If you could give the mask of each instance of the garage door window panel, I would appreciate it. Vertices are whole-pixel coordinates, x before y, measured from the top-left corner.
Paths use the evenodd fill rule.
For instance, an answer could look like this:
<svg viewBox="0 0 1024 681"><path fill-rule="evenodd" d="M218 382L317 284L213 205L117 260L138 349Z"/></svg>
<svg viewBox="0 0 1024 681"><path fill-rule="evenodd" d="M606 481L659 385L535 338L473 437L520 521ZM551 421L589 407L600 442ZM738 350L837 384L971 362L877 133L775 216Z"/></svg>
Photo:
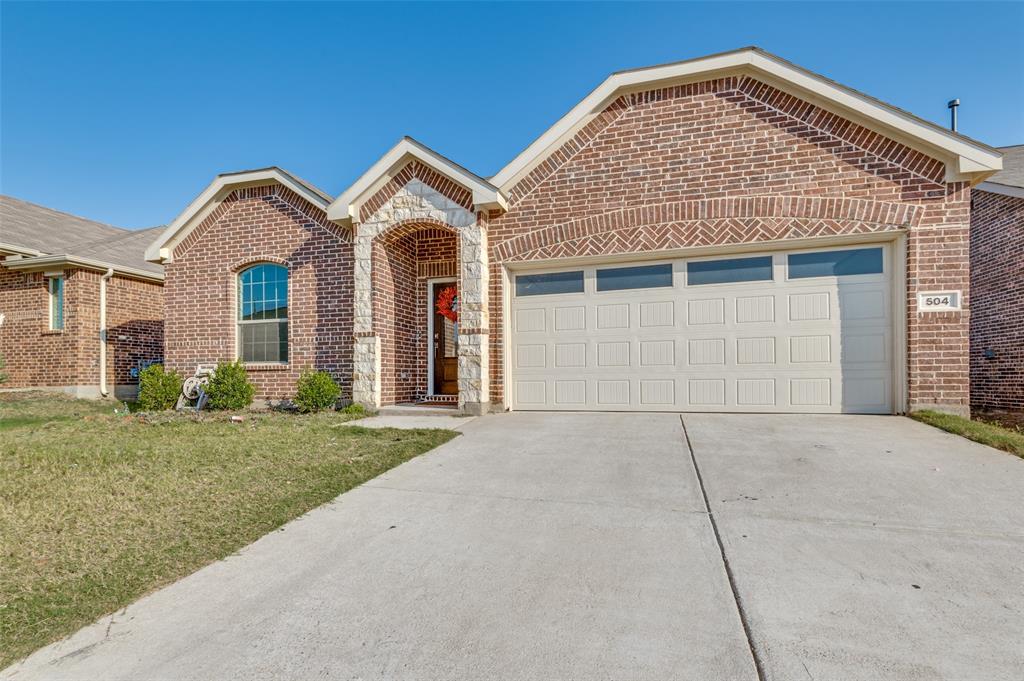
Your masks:
<svg viewBox="0 0 1024 681"><path fill-rule="evenodd" d="M516 296L522 297L528 296L584 293L584 278L582 270L571 271L524 275L517 275L515 281Z"/></svg>
<svg viewBox="0 0 1024 681"><path fill-rule="evenodd" d="M772 266L772 256L763 256L759 257L722 259L716 260L692 261L687 263L687 284L691 286L762 281L772 281L773 277Z"/></svg>
<svg viewBox="0 0 1024 681"><path fill-rule="evenodd" d="M607 291L664 288L673 286L673 268L671 263L664 264L598 269L596 273L596 288L598 292Z"/></svg>
<svg viewBox="0 0 1024 681"><path fill-rule="evenodd" d="M883 274L883 248L863 248L833 251L823 251L789 254L788 259L789 278L794 279L879 274Z"/></svg>

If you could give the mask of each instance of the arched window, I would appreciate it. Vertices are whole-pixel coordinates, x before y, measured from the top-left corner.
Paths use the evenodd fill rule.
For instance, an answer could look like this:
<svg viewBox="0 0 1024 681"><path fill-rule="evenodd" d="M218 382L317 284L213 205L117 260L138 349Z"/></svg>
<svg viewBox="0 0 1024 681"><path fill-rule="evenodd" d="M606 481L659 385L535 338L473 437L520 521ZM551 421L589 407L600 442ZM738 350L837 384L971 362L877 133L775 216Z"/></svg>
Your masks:
<svg viewBox="0 0 1024 681"><path fill-rule="evenodd" d="M241 272L238 278L238 330L239 355L243 362L288 362L288 272L285 267L273 264L263 263L251 267Z"/></svg>

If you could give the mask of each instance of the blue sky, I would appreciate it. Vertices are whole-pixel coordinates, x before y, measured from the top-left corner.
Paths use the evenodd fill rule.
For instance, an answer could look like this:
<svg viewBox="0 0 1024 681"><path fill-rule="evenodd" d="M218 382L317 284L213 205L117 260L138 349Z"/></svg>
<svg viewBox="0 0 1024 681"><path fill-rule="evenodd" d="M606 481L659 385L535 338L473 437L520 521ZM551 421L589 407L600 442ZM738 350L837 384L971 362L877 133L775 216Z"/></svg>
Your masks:
<svg viewBox="0 0 1024 681"><path fill-rule="evenodd" d="M947 99L960 97L961 132L996 146L1024 143L1024 3L733 3L407 4L145 3L74 4L1 2L0 15L0 192L127 228L169 222L219 172L279 164L336 196L404 134L409 134L479 174L492 175L613 71L684 59L755 44L803 66L944 125Z"/></svg>

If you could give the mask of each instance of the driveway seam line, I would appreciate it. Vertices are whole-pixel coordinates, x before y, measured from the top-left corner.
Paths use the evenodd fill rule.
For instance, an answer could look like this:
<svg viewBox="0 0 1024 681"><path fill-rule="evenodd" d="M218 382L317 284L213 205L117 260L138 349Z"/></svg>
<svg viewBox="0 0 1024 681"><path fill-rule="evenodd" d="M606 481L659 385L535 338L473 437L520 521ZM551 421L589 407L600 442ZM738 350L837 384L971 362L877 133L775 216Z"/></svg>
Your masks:
<svg viewBox="0 0 1024 681"><path fill-rule="evenodd" d="M685 442L698 483L706 510L721 557L734 602L736 606L752 659L754 663L758 681L767 681L762 661L753 638L746 611L739 593L734 574L725 549L714 513L711 509L708 495L683 416L680 413L680 421L682 428Z"/></svg>

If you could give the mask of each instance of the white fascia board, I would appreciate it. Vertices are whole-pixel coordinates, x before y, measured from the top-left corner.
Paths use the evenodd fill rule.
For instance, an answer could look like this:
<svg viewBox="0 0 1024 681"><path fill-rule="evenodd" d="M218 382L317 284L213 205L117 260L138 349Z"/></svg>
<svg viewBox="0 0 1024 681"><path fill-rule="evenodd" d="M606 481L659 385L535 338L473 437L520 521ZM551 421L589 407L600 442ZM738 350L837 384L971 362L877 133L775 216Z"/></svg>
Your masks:
<svg viewBox="0 0 1024 681"><path fill-rule="evenodd" d="M1024 187L1019 187L991 182L982 182L975 186L975 189L991 193L1018 198L1024 198Z"/></svg>
<svg viewBox="0 0 1024 681"><path fill-rule="evenodd" d="M115 274L157 282L164 282L163 274L115 264L89 258L83 258L72 255L60 254L34 257L22 257L4 260L3 264L9 269L17 271L38 271L56 267L58 268L73 267L98 271L106 271L112 268Z"/></svg>
<svg viewBox="0 0 1024 681"><path fill-rule="evenodd" d="M336 222L349 224L353 219L357 218L362 199L382 186L410 162L415 159L471 191L474 205L478 209L507 209L507 200L496 187L412 139L407 137L402 139L331 203L327 210L328 219Z"/></svg>
<svg viewBox="0 0 1024 681"><path fill-rule="evenodd" d="M29 248L6 243L0 241L0 254L8 254L16 256L22 256L33 257L43 255L41 251Z"/></svg>
<svg viewBox="0 0 1024 681"><path fill-rule="evenodd" d="M326 210L328 202L324 197L298 182L289 175L276 168L270 168L254 171L217 176L189 205L185 210L170 223L160 235L146 250L144 256L147 261L161 263L172 260L174 247L182 240L234 190L240 187L263 185L268 181L278 183L290 189L320 208Z"/></svg>
<svg viewBox="0 0 1024 681"><path fill-rule="evenodd" d="M797 67L757 49L747 49L679 63L613 74L493 177L491 181L505 193L559 144L581 128L602 110L621 92L655 86L659 83L692 81L699 76L711 77L715 74L746 73L756 76L764 74L772 77L769 82L810 94L839 112L852 112L861 120L870 122L887 134L895 134L898 141L902 138L911 138L940 158L955 175L990 174L1002 169L1001 154L996 150L922 121L909 114Z"/></svg>

